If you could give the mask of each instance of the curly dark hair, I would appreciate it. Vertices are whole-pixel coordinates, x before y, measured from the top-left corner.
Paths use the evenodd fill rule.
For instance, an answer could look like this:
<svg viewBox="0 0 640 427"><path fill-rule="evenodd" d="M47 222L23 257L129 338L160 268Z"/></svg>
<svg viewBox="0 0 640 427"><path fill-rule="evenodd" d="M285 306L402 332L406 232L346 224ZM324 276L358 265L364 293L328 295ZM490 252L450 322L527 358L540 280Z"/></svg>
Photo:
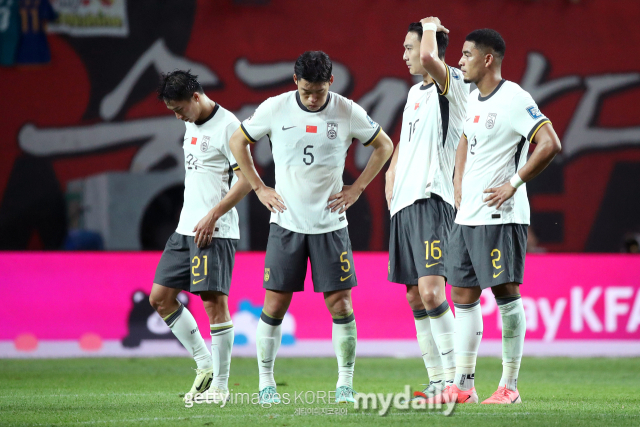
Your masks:
<svg viewBox="0 0 640 427"><path fill-rule="evenodd" d="M294 71L297 79L299 80L304 79L311 83L320 83L329 82L332 75L332 63L328 55L321 51L308 51L300 55L296 61L294 67Z"/></svg>

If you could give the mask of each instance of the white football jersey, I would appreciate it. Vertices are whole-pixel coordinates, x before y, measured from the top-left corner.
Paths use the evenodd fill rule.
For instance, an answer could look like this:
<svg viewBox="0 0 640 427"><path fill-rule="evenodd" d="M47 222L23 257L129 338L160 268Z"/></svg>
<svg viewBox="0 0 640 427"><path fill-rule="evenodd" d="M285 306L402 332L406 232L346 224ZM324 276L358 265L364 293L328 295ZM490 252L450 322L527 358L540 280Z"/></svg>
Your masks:
<svg viewBox="0 0 640 427"><path fill-rule="evenodd" d="M253 115L242 123L241 128L248 140L254 142L267 134L270 140L275 167L276 192L282 197L287 208L283 213L271 213L271 221L290 231L307 234L317 234L331 232L347 226L346 214L327 210L329 196L342 191L342 179L347 151L355 137L368 146L381 132L380 126L369 117L363 108L352 101L336 93L329 92L326 104L317 111L310 111L302 104L297 90L267 99L258 107Z"/></svg>
<svg viewBox="0 0 640 427"><path fill-rule="evenodd" d="M239 168L230 150L229 141L232 135L240 123L234 114L216 104L211 115L201 123L185 123L186 129L183 145L186 171L185 180L184 202L176 232L183 235L194 236L193 229L204 216L224 198L230 188L234 170ZM216 223L213 237L239 239L238 213L234 207L221 217Z"/></svg>
<svg viewBox="0 0 640 427"><path fill-rule="evenodd" d="M530 224L530 210L525 183L519 187L515 194L498 209L494 206L490 208L484 200L489 195L482 192L486 189L498 187L508 182L515 173L526 163L529 145L540 128L551 121L541 113L531 95L517 84L503 79L490 95L482 97L477 89L469 95L464 133L468 143L468 149L462 184L461 204L455 222L465 225L484 225L513 223L522 224Z"/></svg>
<svg viewBox="0 0 640 427"><path fill-rule="evenodd" d="M431 197L432 193L438 195L449 204L454 205L453 188L453 173L455 161L455 154L461 135L470 85L463 82L461 72L447 65L447 80L442 91L433 83L425 86L421 83L415 85L410 89L403 115L396 173L390 209L391 216L418 200Z"/></svg>

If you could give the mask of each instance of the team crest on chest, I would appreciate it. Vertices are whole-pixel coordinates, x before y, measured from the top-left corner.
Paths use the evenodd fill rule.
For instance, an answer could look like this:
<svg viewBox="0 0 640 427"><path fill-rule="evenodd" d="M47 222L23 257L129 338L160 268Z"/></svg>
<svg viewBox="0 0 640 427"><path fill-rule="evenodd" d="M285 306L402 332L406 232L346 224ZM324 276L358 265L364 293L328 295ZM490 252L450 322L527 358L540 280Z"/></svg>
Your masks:
<svg viewBox="0 0 640 427"><path fill-rule="evenodd" d="M336 138L337 137L338 129L338 124L333 122L329 122L328 124L327 122L327 137L332 140Z"/></svg>
<svg viewBox="0 0 640 427"><path fill-rule="evenodd" d="M497 113L489 113L486 121L485 125L487 129L491 129L494 127L496 119Z"/></svg>
<svg viewBox="0 0 640 427"><path fill-rule="evenodd" d="M209 146L210 141L210 137L208 136L203 136L202 142L200 147L202 152L206 152Z"/></svg>

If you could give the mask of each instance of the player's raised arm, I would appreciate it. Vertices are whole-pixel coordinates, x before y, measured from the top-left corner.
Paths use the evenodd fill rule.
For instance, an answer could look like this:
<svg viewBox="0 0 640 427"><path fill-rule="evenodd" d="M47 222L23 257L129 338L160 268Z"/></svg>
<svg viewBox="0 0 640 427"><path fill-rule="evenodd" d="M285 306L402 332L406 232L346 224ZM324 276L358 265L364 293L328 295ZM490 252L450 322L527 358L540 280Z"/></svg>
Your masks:
<svg viewBox="0 0 640 427"><path fill-rule="evenodd" d="M462 134L456 151L455 162L454 177L453 181L454 187L454 200L456 209L460 210L460 206L462 191L462 180L466 163L467 156L468 142L466 136Z"/></svg>
<svg viewBox="0 0 640 427"><path fill-rule="evenodd" d="M262 203L273 213L279 212L283 212L286 208L280 195L277 194L275 190L265 185L255 168L249 147L249 140L240 127L233 134L230 140L230 145L231 151L244 175L252 188Z"/></svg>
<svg viewBox="0 0 640 427"><path fill-rule="evenodd" d="M330 205L328 207L333 212L340 209L339 213L341 214L354 204L367 186L380 171L384 165L389 159L393 152L393 143L386 133L381 128L378 135L370 144L374 150L369 159L367 165L353 185L344 185L342 191L333 195L329 198Z"/></svg>
<svg viewBox="0 0 640 427"><path fill-rule="evenodd" d="M437 32L449 33L448 29L441 25L439 18L435 17L428 17L420 21L423 26L423 34L420 46L420 60L422 65L429 74L437 83L443 92L447 92L447 67L441 58L445 55L439 53L436 37Z"/></svg>

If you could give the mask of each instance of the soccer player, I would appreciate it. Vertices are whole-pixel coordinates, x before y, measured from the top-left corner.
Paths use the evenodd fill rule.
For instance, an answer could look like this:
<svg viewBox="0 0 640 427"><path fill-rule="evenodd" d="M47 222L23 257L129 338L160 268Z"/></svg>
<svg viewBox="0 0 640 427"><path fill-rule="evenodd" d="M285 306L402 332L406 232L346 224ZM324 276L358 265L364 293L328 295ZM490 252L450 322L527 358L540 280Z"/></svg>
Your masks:
<svg viewBox="0 0 640 427"><path fill-rule="evenodd" d="M403 115L401 135L386 176L386 195L391 217L388 280L406 285L406 297L414 315L418 341L429 376L429 385L419 396L432 397L442 392L446 385L452 384L455 372L455 359L453 349L454 318L445 296L445 263L449 261L446 249L449 232L455 216L453 186L452 180L456 148L461 135L470 84L463 83L461 71L448 66L444 61L448 40L447 29L442 26L438 18L431 17L410 25L405 39L403 58L411 74L421 76L423 81L410 89Z"/></svg>
<svg viewBox="0 0 640 427"><path fill-rule="evenodd" d="M337 402L353 402L353 378L356 350L356 325L351 302L351 290L357 283L345 211L356 202L361 194L392 154L393 145L390 139L358 104L328 90L333 82L332 63L328 55L320 51L307 51L295 61L293 80L298 89L265 100L233 135L230 143L232 152L260 200L272 213L265 263L263 285L266 290L264 304L256 335L260 398L261 403L279 402L273 373L274 361L281 342L281 324L294 292L303 291L308 259L311 263L314 291L323 292L326 305L333 319L332 339L338 362ZM275 189L266 186L255 170L248 146L267 134L272 144L276 183ZM374 150L364 170L352 185L343 185L342 178L347 152L354 138Z"/></svg>
<svg viewBox="0 0 640 427"><path fill-rule="evenodd" d="M502 319L503 374L496 392L482 403L521 403L517 381L523 351L526 323L519 287L523 280L528 225L530 221L530 211L525 184L543 171L561 149L561 144L548 118L541 113L532 97L517 84L501 77L501 66L505 52L505 42L497 31L481 28L470 33L464 43L460 65L465 80L478 86L469 96L464 132L457 149L454 182L455 202L458 210L449 241L448 281L453 286L451 294L456 310L454 343L456 358L455 382L434 400L447 396L447 402L455 396L458 403L478 403L478 396L474 387L476 358L483 331L483 321L479 300L482 290L490 287L495 297ZM536 143L536 148L527 161L530 142Z"/></svg>
<svg viewBox="0 0 640 427"><path fill-rule="evenodd" d="M197 365L196 378L190 391L185 398L203 392L215 402L228 395L228 381L234 333L227 303L236 248L239 237L238 215L234 207L252 188L238 168L229 147L229 139L240 123L234 115L207 97L195 76L186 71L179 70L163 75L157 97L185 123L186 129L183 145L186 169L184 203L177 229L170 237L158 265L149 300L154 309L160 314L173 333L194 358ZM210 354L190 311L176 299L180 291L187 291L200 296L209 318L212 342ZM238 179L236 184L231 186L234 170Z"/></svg>

